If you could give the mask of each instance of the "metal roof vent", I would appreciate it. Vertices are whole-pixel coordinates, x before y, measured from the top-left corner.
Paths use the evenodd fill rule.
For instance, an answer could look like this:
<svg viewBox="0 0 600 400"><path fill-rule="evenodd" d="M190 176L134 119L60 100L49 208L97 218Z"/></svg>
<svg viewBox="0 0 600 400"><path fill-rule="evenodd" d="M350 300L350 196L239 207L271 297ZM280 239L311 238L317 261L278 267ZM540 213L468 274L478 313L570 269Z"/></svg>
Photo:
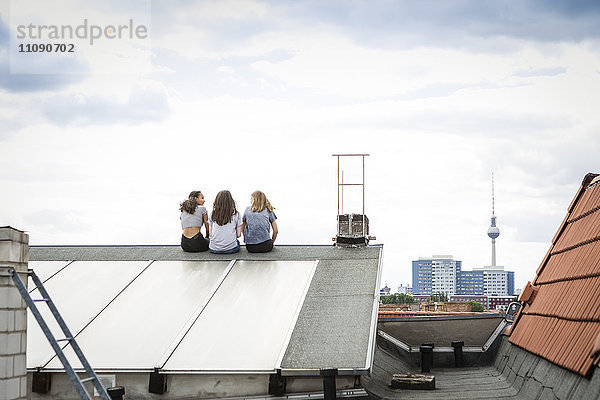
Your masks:
<svg viewBox="0 0 600 400"><path fill-rule="evenodd" d="M370 240L375 240L376 238L369 235L369 220L365 213L365 158L370 154L333 154L337 159L337 188L338 192L337 217L337 235L332 239L337 246L350 247L367 246ZM362 179L360 183L356 182L344 183L344 170L340 169L340 157L360 157L362 162ZM362 194L362 206L361 213L344 213L344 187L360 187ZM357 207L357 202L351 206ZM356 192L352 194L356 197Z"/></svg>

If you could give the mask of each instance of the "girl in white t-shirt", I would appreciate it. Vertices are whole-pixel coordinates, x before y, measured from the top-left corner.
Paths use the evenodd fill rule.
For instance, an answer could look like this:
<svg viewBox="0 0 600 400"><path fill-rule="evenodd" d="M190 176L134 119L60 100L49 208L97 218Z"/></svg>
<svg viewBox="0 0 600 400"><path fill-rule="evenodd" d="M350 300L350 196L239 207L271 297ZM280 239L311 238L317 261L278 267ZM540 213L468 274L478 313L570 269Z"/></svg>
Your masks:
<svg viewBox="0 0 600 400"><path fill-rule="evenodd" d="M210 241L209 248L212 253L228 254L238 252L240 248L239 240L238 239L241 235L241 231L242 221L239 213L236 208L236 204L228 190L223 190L218 193L213 204L213 210L208 219Z"/></svg>

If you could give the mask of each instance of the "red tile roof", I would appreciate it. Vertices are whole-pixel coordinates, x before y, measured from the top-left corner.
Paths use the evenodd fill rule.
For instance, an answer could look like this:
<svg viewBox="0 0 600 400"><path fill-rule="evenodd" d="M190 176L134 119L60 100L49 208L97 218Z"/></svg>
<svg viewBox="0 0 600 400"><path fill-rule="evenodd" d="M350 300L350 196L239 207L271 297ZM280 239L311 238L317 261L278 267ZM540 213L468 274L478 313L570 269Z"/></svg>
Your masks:
<svg viewBox="0 0 600 400"><path fill-rule="evenodd" d="M432 316L459 315L482 315L482 312L454 312L432 311L379 311L378 316L379 320L388 318L407 317ZM489 313L498 314L495 312L487 312Z"/></svg>
<svg viewBox="0 0 600 400"><path fill-rule="evenodd" d="M524 289L521 299L523 306L514 323L511 332L510 342L567 369L585 376L590 374L594 366L600 363L600 352L596 351L600 344L600 176L596 174L587 174L568 210L567 214L553 240L550 249L542 261L533 284Z"/></svg>

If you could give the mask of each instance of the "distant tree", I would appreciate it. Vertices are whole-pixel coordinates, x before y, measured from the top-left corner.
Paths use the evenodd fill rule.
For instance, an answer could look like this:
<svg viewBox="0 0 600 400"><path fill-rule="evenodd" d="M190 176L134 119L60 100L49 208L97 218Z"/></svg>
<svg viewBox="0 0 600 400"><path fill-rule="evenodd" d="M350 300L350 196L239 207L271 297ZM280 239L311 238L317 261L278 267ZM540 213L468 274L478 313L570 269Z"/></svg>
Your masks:
<svg viewBox="0 0 600 400"><path fill-rule="evenodd" d="M381 300L382 304L413 304L418 302L412 297L412 296L401 293L397 294L394 294L385 296L381 296Z"/></svg>
<svg viewBox="0 0 600 400"><path fill-rule="evenodd" d="M476 301L470 301L470 302L472 305L472 311L475 312L483 312L484 310L484 308L482 304Z"/></svg>
<svg viewBox="0 0 600 400"><path fill-rule="evenodd" d="M382 304L395 304L395 295L389 295L385 296L380 296L380 300Z"/></svg>
<svg viewBox="0 0 600 400"><path fill-rule="evenodd" d="M397 299L398 303L396 304L414 304L418 301L411 296L403 293L399 293L398 295L397 293Z"/></svg>
<svg viewBox="0 0 600 400"><path fill-rule="evenodd" d="M512 300L514 302L519 302L519 295L515 295Z"/></svg>
<svg viewBox="0 0 600 400"><path fill-rule="evenodd" d="M427 300L429 302L446 302L448 301L448 297L446 293L442 292L434 294L433 294L428 297Z"/></svg>

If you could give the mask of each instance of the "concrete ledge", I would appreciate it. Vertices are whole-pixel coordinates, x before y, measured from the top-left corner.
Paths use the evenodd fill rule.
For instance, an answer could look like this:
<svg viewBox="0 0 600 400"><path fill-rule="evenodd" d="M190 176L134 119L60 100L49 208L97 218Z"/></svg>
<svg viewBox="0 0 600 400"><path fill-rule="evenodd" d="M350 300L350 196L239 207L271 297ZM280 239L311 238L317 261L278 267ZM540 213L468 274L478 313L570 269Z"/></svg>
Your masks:
<svg viewBox="0 0 600 400"><path fill-rule="evenodd" d="M16 229L9 226L0 227L0 241L11 241L19 243L23 243L28 244L29 240L28 234L22 231Z"/></svg>
<svg viewBox="0 0 600 400"><path fill-rule="evenodd" d="M243 244L239 253L229 254L214 254L209 252L191 253L186 253L177 245L109 245L105 246L30 246L30 257L32 261L70 261L74 260L87 261L111 261L144 260L220 261L233 259L244 260L326 260L347 260L352 261L368 259L379 259L383 245L372 245L360 248L343 248L330 245L275 245L273 251L268 253L248 253Z"/></svg>
<svg viewBox="0 0 600 400"><path fill-rule="evenodd" d="M126 392L125 399L150 399L171 400L234 397L240 398L249 397L268 398L269 374L221 374L217 375L203 374L167 374L167 391L161 395L149 393L148 389L149 373L119 373L116 377L117 386L123 386ZM80 399L68 377L65 373L51 373L52 382L50 392L46 393L31 392L27 398L33 400L55 399L68 400L76 400ZM287 377L285 396L307 398L307 396L299 396L299 394L312 392L313 397L317 393L323 391L323 382L321 377ZM356 380L354 376L337 376L336 381L336 390L348 390L356 388ZM27 378L30 389L33 381L33 372L29 372ZM89 392L93 393L92 383L83 384Z"/></svg>

